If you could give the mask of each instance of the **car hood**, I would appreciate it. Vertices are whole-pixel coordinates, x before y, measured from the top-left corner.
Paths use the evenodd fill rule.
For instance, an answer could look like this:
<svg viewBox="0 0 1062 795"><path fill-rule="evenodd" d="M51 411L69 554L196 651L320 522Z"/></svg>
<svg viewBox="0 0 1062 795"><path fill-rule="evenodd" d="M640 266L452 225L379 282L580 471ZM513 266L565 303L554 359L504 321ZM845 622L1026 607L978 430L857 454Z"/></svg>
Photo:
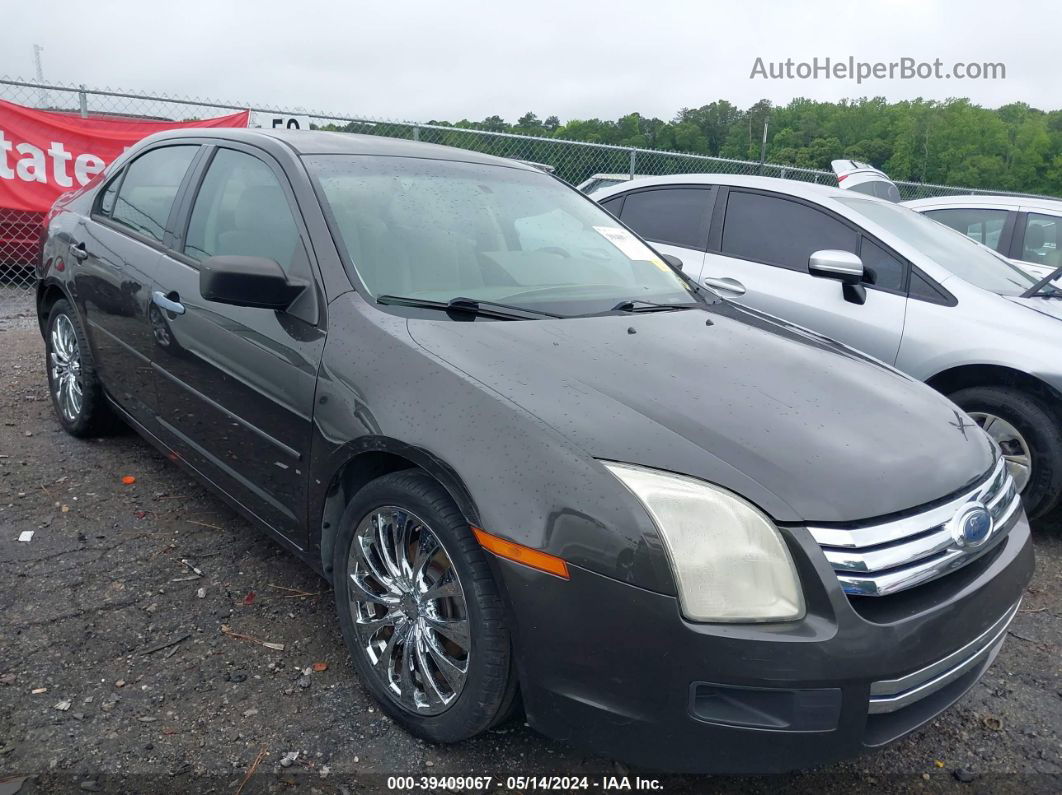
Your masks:
<svg viewBox="0 0 1062 795"><path fill-rule="evenodd" d="M1051 298L1040 296L1027 298L1023 297L1007 296L1007 300L1053 318L1062 319L1062 299L1058 298Z"/></svg>
<svg viewBox="0 0 1062 795"><path fill-rule="evenodd" d="M842 522L879 517L936 501L972 483L990 469L995 455L989 439L948 401L925 385L837 343L726 303L706 309L559 320L458 322L410 319L408 331L420 346L544 422L595 458L635 463L701 478L741 494L780 521Z"/></svg>

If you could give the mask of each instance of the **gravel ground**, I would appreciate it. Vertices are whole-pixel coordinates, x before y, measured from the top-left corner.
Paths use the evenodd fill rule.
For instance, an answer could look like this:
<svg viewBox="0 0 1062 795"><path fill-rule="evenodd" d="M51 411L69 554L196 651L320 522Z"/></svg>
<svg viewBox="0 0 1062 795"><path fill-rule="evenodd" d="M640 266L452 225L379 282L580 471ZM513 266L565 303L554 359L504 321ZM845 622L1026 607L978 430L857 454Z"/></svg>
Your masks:
<svg viewBox="0 0 1062 795"><path fill-rule="evenodd" d="M435 747L411 738L381 714L358 684L341 640L329 586L132 434L81 442L62 433L53 417L42 364L42 345L27 293L0 287L0 704L0 794L19 791L187 792L323 792L387 791L387 775L490 775L496 792L510 775L589 775L590 789L602 789L608 776L656 776L543 739L518 720L458 747ZM664 777L660 782L666 792L745 791L883 791L1062 792L1062 565L1062 518L1036 526L1037 573L1003 650L987 676L947 714L893 747L841 765L775 778ZM22 531L34 531L29 543L18 541Z"/></svg>

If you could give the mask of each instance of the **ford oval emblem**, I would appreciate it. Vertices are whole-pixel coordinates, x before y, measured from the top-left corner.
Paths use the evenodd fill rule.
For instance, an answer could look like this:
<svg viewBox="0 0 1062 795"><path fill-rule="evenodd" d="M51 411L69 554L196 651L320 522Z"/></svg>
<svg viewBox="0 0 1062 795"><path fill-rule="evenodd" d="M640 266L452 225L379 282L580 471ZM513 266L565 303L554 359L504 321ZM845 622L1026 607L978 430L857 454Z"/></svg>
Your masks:
<svg viewBox="0 0 1062 795"><path fill-rule="evenodd" d="M959 546L972 547L977 547L983 544L990 536L993 528L993 518L982 502L972 502L963 507L955 516L952 521L952 535Z"/></svg>

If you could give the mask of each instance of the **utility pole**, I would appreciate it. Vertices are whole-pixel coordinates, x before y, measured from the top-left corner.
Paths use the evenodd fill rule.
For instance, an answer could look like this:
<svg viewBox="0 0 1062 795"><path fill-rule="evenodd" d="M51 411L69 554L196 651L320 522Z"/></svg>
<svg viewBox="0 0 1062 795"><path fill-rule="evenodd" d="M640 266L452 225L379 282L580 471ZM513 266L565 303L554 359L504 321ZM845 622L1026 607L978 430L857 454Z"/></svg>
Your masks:
<svg viewBox="0 0 1062 795"><path fill-rule="evenodd" d="M761 146L759 162L759 174L763 174L769 123L769 117L765 117L761 142Z"/></svg>
<svg viewBox="0 0 1062 795"><path fill-rule="evenodd" d="M41 45L33 44L36 73L36 77L38 84L44 84L44 77L41 57L41 53L44 49ZM39 94L38 104L40 108L46 108L48 103L47 91L41 87Z"/></svg>

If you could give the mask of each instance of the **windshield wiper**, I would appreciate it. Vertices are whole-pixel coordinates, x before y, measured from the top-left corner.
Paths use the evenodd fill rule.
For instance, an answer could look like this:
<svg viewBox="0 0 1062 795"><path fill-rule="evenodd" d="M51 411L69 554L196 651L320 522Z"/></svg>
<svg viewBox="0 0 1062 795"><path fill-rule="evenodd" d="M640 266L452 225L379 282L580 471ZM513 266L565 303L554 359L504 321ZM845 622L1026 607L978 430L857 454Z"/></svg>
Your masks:
<svg viewBox="0 0 1062 795"><path fill-rule="evenodd" d="M621 311L634 313L667 311L694 308L700 305L699 303L690 303L668 304L653 302L640 299L625 299L614 306L608 311Z"/></svg>
<svg viewBox="0 0 1062 795"><path fill-rule="evenodd" d="M1062 275L1062 267L1059 267L1046 277L1027 290L1021 297L1026 298L1039 296L1045 287L1051 287L1053 292L1043 292L1042 294L1047 297L1062 297L1062 290L1050 284Z"/></svg>
<svg viewBox="0 0 1062 795"><path fill-rule="evenodd" d="M462 312L479 316L508 320L518 320L533 319L542 317L559 318L564 316L540 310L464 297L455 297L447 302L385 294L376 298L378 304L409 306L451 312Z"/></svg>

